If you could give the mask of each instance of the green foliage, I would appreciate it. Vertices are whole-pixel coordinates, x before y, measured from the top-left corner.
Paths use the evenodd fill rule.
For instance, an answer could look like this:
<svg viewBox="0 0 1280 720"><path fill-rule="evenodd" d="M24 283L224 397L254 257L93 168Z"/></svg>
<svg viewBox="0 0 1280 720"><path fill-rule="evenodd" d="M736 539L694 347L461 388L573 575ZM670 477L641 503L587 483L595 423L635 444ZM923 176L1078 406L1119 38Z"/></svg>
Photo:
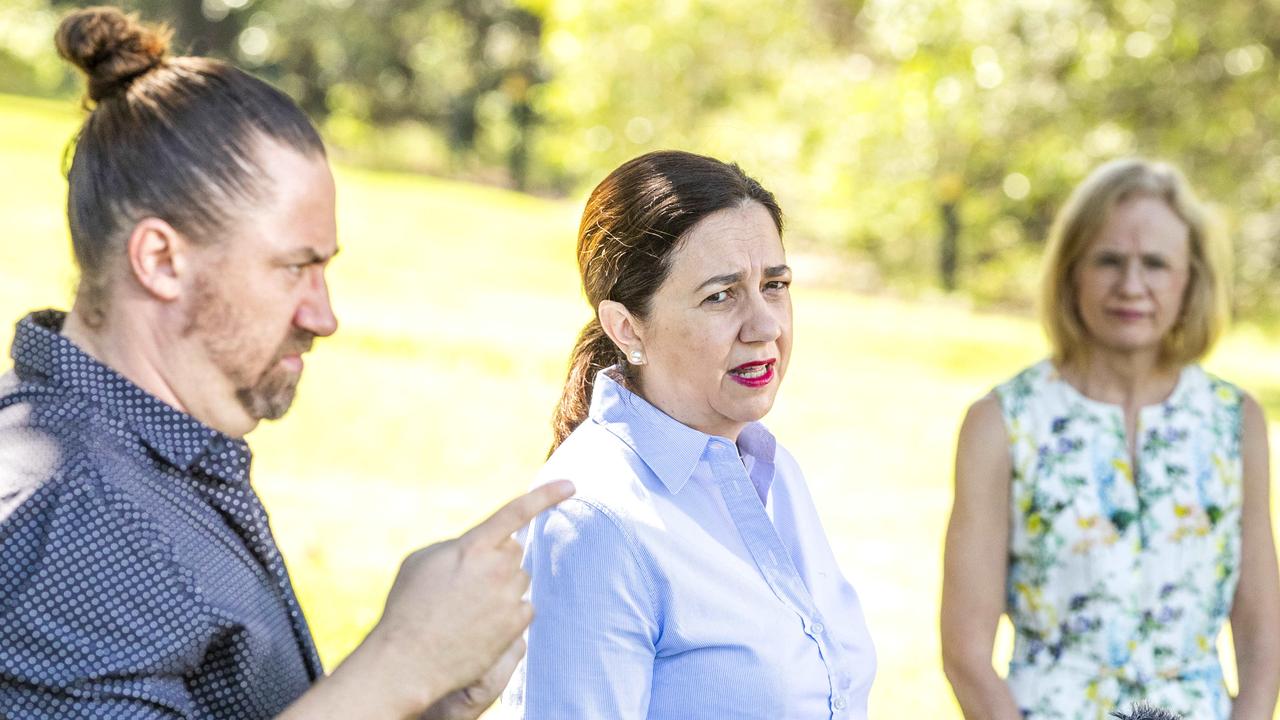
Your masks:
<svg viewBox="0 0 1280 720"><path fill-rule="evenodd" d="M74 78L69 70L61 63L53 49L52 40L59 13L52 8L47 0L4 0L0 5L0 92L45 96L70 93L74 87Z"/></svg>
<svg viewBox="0 0 1280 720"><path fill-rule="evenodd" d="M506 0L198 0L117 0L116 4L151 21L163 21L175 28L175 52L222 57L275 83L291 94L310 115L323 123L342 153L361 160L452 175L474 175L523 188L527 172L528 135L536 119L526 103L530 88L541 81L538 17ZM40 63L52 62L52 24L46 23ZM102 0L53 0L53 6L61 10L100 4ZM33 8L50 3L20 0Z"/></svg>
<svg viewBox="0 0 1280 720"><path fill-rule="evenodd" d="M1100 162L1131 153L1167 158L1182 167L1200 193L1217 207L1234 248L1237 309L1256 318L1274 312L1280 299L1280 95L1275 93L1280 35L1280 4L1272 0L1025 0L361 0L128 0L125 5L178 26L181 48L224 55L283 86L323 123L338 157L562 193L583 193L622 161L648 150L675 146L737 161L778 193L788 214L792 247L823 246L851 254L876 272L860 275L862 287L954 288L983 302L1025 305L1033 295L1040 252L1055 212L1075 185ZM56 16L45 0L11 0L0 9L0 88L49 94L72 88L48 44Z"/></svg>
<svg viewBox="0 0 1280 720"><path fill-rule="evenodd" d="M1221 209L1237 247L1238 305L1251 313L1275 305L1280 173L1280 101L1275 100L1275 52L1280 46L1280 12L1275 3L1142 0L1107 3L1055 0L1013 3L990 0L846 0L644 3L562 2L547 5L546 57L554 79L538 91L536 106L552 130L539 142L539 167L588 186L621 159L655 147L680 146L738 160L783 196L794 236L862 253L898 283L938 282L944 207L953 206L958 223L959 286L982 300L1029 300L1040 251L1056 208L1095 165L1114 157L1136 153L1168 158L1183 167L1199 191Z"/></svg>

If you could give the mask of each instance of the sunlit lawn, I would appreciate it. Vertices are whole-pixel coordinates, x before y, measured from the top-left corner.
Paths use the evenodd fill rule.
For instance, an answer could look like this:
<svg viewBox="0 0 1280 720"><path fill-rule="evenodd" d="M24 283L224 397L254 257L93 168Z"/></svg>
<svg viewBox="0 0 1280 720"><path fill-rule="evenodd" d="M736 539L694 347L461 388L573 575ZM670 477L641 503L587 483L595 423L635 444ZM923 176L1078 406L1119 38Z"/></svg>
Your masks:
<svg viewBox="0 0 1280 720"><path fill-rule="evenodd" d="M255 475L328 667L336 665L374 623L400 559L410 549L457 534L526 486L546 454L549 414L558 394L567 353L588 312L580 296L572 251L579 204L547 201L459 183L338 168L342 256L331 269L332 290L343 327L310 356L300 400L288 418L253 432ZM936 633L943 530L950 497L950 468L954 434L965 406L999 380L1038 357L1044 348L1035 325L1026 319L973 313L957 302L912 303L854 295L824 282L831 260L794 256L797 341L793 364L769 424L801 461L839 560L861 594L881 659L872 717L959 717L941 671ZM71 105L0 96L0 308L0 343L8 348L11 324L30 308L67 305L73 280L63 210L65 191L58 159L77 122ZM1255 330L1233 334L1211 366L1254 391L1273 414L1280 408L1280 348Z"/></svg>

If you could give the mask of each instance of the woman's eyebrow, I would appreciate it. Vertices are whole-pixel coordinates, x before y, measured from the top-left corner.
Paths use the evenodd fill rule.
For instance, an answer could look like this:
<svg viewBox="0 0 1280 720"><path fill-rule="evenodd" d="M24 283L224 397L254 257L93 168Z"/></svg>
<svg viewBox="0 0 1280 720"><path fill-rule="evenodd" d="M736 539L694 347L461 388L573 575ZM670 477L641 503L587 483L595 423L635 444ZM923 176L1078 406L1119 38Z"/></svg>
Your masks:
<svg viewBox="0 0 1280 720"><path fill-rule="evenodd" d="M709 286L718 285L732 285L740 282L744 275L741 271L734 273L719 275L711 277L706 280L697 287L696 290L701 290Z"/></svg>

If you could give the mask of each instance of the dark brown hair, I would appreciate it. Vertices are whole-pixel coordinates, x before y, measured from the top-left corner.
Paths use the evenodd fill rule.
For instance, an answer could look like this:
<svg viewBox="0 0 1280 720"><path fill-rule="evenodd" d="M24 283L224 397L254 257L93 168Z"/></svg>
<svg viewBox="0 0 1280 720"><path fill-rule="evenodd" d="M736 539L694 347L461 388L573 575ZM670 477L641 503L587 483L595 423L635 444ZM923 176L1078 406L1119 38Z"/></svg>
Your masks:
<svg viewBox="0 0 1280 720"><path fill-rule="evenodd" d="M1131 707L1130 713L1125 713L1118 710L1111 713L1111 717L1121 720L1182 720L1181 717L1173 713L1148 704L1144 702Z"/></svg>
<svg viewBox="0 0 1280 720"><path fill-rule="evenodd" d="M641 321L648 313L650 301L669 273L672 256L689 230L709 214L754 200L765 207L781 234L783 214L773 195L736 165L688 152L662 151L639 156L616 169L595 188L588 200L579 229L577 254L584 290L593 313L604 299L618 302ZM594 380L598 370L617 364L628 367L622 353L605 333L597 315L581 332L572 352L566 384L554 414L552 453L587 416Z"/></svg>
<svg viewBox="0 0 1280 720"><path fill-rule="evenodd" d="M89 79L85 106L90 112L78 134L69 168L68 221L81 278L77 304L84 302L87 322L101 323L112 261L125 247L127 236L137 222L147 217L161 218L194 242L210 242L235 219L237 208L258 206L270 189L263 181L263 171L257 161L257 145L266 138L305 155L324 157L323 142L303 111L282 92L222 61L193 57L170 57L168 29L147 25L113 7L95 7L72 12L63 19L54 37L60 55L81 69Z"/></svg>

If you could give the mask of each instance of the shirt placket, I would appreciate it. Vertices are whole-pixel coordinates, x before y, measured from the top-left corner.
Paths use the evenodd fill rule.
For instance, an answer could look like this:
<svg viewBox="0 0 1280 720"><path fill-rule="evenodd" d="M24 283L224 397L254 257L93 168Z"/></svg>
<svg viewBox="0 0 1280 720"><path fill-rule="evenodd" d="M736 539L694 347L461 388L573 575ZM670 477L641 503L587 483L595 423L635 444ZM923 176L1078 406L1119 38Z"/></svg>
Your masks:
<svg viewBox="0 0 1280 720"><path fill-rule="evenodd" d="M843 717L849 708L848 691L851 681L849 675L840 671L833 661L836 656L824 621L782 541L742 463L735 446L723 440L712 440L710 451L712 471L731 517L763 577L780 601L799 616L805 632L817 645L828 676L830 691L830 707L833 717Z"/></svg>
<svg viewBox="0 0 1280 720"><path fill-rule="evenodd" d="M240 535L248 548L270 578L287 614L300 650L304 656L308 671L313 681L323 676L323 667L282 558L271 534L267 514L259 499L248 484L249 453L236 448L216 447L216 443L197 463L197 467L208 474L225 481L213 488L201 486L219 512L225 516Z"/></svg>

